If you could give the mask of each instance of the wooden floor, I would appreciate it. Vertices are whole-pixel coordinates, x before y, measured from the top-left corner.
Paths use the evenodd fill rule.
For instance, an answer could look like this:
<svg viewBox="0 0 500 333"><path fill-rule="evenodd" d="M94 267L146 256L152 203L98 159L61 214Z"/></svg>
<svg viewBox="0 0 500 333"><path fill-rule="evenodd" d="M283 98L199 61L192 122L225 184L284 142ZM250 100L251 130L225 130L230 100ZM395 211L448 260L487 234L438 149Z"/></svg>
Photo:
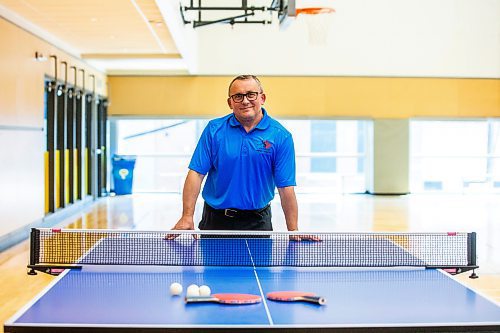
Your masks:
<svg viewBox="0 0 500 333"><path fill-rule="evenodd" d="M460 281L496 302L500 305L500 195L426 195L386 196L356 195L323 195L298 195L299 207L299 225L301 230L314 231L393 231L401 232L436 231L477 231L478 247L479 279L469 279L467 273L457 276ZM60 226L71 228L99 228L120 229L169 230L181 214L181 197L177 194L138 194L138 195L107 198L101 200L91 207L62 222ZM0 254L0 300L1 308L0 312L1 332L3 332L3 323L41 290L49 284L53 277L45 274L30 276L25 273L29 255L28 242L24 242ZM273 210L273 222L275 230L286 230L279 199L272 202ZM201 202L199 201L196 220L199 220Z"/></svg>

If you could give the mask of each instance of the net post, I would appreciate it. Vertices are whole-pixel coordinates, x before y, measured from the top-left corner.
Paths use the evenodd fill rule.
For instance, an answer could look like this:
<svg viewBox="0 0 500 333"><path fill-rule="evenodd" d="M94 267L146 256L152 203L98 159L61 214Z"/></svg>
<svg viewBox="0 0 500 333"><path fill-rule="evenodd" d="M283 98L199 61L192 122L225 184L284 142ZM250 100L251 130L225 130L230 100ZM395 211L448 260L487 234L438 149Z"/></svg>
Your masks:
<svg viewBox="0 0 500 333"><path fill-rule="evenodd" d="M36 229L37 228L33 228L31 229L30 238L30 257L28 269L29 268L31 269L28 271L28 275L35 275L37 274L35 268L36 264L39 263L40 245L40 230Z"/></svg>
<svg viewBox="0 0 500 333"><path fill-rule="evenodd" d="M476 266L476 232L470 232L472 233L468 233L468 238L467 242L468 242L467 246L468 260L468 265L471 266Z"/></svg>
<svg viewBox="0 0 500 333"><path fill-rule="evenodd" d="M472 233L468 233L467 242L468 266L477 267L476 256L476 232L470 232ZM475 269L473 269L471 274L469 277L472 279L478 278L477 274L475 273Z"/></svg>

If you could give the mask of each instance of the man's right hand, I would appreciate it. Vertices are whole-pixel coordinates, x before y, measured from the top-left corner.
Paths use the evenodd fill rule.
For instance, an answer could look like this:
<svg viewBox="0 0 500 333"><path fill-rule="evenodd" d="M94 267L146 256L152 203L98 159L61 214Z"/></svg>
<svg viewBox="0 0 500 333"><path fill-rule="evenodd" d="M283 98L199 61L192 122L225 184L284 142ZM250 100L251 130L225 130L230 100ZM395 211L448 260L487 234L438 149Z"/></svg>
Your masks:
<svg viewBox="0 0 500 333"><path fill-rule="evenodd" d="M174 226L171 230L194 230L194 220L192 216L182 216L180 219ZM164 238L169 240L177 238L180 234L167 234ZM196 234L192 236L196 238Z"/></svg>

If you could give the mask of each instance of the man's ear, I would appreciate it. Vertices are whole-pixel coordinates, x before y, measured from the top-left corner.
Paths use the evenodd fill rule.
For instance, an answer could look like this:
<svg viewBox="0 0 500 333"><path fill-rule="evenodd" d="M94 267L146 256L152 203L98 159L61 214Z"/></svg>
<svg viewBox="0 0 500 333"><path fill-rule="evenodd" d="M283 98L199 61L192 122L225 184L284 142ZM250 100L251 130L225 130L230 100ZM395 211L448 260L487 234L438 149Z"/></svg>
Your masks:
<svg viewBox="0 0 500 333"><path fill-rule="evenodd" d="M230 96L227 100L228 105L230 109L232 109L231 100Z"/></svg>
<svg viewBox="0 0 500 333"><path fill-rule="evenodd" d="M265 93L263 93L261 94L262 104L264 104L266 100L266 96Z"/></svg>

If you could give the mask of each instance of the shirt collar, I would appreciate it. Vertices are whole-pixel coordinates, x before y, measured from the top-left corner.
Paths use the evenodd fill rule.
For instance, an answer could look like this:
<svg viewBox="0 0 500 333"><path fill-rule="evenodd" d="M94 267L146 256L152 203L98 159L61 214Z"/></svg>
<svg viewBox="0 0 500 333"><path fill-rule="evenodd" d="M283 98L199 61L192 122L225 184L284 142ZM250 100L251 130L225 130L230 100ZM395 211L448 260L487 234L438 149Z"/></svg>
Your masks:
<svg viewBox="0 0 500 333"><path fill-rule="evenodd" d="M266 129L269 125L269 117L266 110L263 108L261 108L263 115L263 117L260 122L256 125L254 129L258 129L262 130ZM233 127L235 127L242 126L233 114L232 114L229 120L229 124Z"/></svg>

